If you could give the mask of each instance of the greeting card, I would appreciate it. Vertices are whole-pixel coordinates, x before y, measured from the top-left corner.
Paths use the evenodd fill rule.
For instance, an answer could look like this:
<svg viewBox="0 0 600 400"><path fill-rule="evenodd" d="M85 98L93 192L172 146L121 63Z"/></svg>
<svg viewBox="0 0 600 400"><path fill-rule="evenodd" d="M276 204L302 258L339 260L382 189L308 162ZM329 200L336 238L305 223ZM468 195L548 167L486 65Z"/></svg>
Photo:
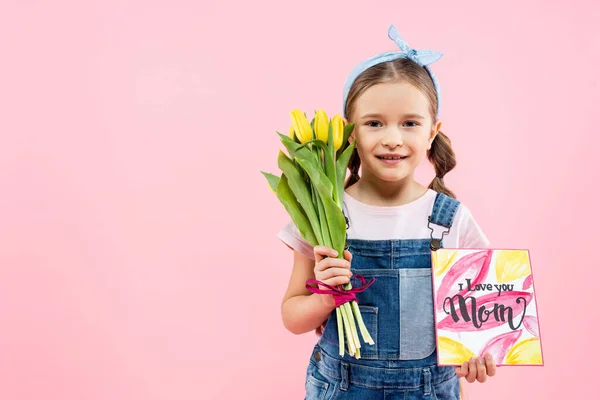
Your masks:
<svg viewBox="0 0 600 400"><path fill-rule="evenodd" d="M541 338L529 251L524 250L472 249L451 249L441 248L432 252L432 275L434 291L434 303L439 365L459 365L473 357L481 356L488 351L492 354L497 365L543 365Z"/></svg>

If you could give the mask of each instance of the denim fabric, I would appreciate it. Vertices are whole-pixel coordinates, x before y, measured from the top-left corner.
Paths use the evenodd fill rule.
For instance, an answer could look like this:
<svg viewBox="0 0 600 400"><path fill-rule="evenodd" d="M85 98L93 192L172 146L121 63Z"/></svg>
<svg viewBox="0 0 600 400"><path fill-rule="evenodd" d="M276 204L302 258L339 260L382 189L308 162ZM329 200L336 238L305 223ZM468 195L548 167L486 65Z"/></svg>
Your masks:
<svg viewBox="0 0 600 400"><path fill-rule="evenodd" d="M306 393L305 400L368 400L381 399L390 400L394 399L415 400L423 399L432 400L458 400L460 390L457 376L454 371L453 367L441 367L433 365L422 367L379 367L345 361L341 360L338 356L329 354L317 344L313 351L306 375Z"/></svg>
<svg viewBox="0 0 600 400"><path fill-rule="evenodd" d="M306 378L307 399L396 399L459 399L458 379L452 367L437 367L431 262L431 239L380 240L347 239L352 257L352 274L361 274L368 280L375 278L375 282L365 291L357 294L357 300L365 324L376 344L370 345L361 341L361 359L356 359L348 355L339 356L338 334L336 312L332 313L327 322L323 334L313 351ZM443 194L438 194L428 221L422 222L450 228L459 203ZM438 241L443 248L443 237Z"/></svg>

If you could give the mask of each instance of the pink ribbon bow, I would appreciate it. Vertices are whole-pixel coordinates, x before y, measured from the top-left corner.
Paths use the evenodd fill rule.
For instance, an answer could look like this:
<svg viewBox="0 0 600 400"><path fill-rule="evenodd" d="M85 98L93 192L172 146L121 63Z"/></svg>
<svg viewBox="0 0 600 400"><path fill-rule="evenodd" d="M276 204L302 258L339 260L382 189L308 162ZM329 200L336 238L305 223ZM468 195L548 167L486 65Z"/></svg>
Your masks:
<svg viewBox="0 0 600 400"><path fill-rule="evenodd" d="M367 283L366 279L361 275L356 275L351 278L360 280L361 285L347 290L341 286L335 287L325 284L323 282L312 279L306 281L306 288L313 293L322 294L333 294L336 308L341 305L351 301L356 301L356 293L362 292L374 283L375 278L372 278L370 282ZM321 285L326 287L329 289L321 289L317 287L311 286L311 284Z"/></svg>

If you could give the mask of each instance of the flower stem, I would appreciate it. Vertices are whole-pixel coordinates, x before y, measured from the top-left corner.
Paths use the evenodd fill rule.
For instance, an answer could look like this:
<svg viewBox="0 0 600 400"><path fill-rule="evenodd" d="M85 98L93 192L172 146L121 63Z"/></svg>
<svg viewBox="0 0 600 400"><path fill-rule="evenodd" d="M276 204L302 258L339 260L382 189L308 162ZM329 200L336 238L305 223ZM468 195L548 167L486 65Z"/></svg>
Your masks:
<svg viewBox="0 0 600 400"><path fill-rule="evenodd" d="M360 347L361 347L359 338L354 317L350 303L346 303L342 306L344 306L346 310L346 314L348 315L349 323L354 344L356 349L360 349Z"/></svg>
<svg viewBox="0 0 600 400"><path fill-rule="evenodd" d="M373 346L374 342L367 329L362 318L358 304L354 301L352 301L352 307L354 311L355 316L357 320L360 331L364 342L369 344Z"/></svg>
<svg viewBox="0 0 600 400"><path fill-rule="evenodd" d="M352 334L352 332L349 321L349 317L346 312L346 307L342 306L338 308L341 310L343 322L345 331L346 331L349 351L350 355L354 355L356 349L354 343L354 338Z"/></svg>
<svg viewBox="0 0 600 400"><path fill-rule="evenodd" d="M344 355L344 330L342 318L342 314L340 308L336 308L336 313L338 330L339 346L339 354L342 358Z"/></svg>

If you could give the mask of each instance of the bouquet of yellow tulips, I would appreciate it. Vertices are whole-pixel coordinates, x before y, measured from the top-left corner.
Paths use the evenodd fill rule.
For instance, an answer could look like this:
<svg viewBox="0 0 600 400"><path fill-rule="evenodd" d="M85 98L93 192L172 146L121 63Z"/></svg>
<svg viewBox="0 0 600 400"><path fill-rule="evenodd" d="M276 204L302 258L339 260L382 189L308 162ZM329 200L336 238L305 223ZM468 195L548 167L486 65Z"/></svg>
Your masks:
<svg viewBox="0 0 600 400"><path fill-rule="evenodd" d="M295 109L291 114L292 122L289 135L278 134L289 155L280 150L278 157L278 166L281 171L281 177L261 171L285 208L304 239L313 246L321 245L336 249L339 258L343 258L346 245L346 221L342 209L345 178L349 160L355 146L354 141L350 144L348 140L355 124L346 124L340 115L335 115L330 121L323 110L318 110L310 123L305 113ZM332 287L313 280L307 282L306 288L315 293L332 293L336 301L336 312L339 342L339 354L343 357L346 339L349 355L360 358L360 341L358 335L359 330L365 343L375 344L364 324L354 293L362 291L372 283L365 285L364 277L354 276L361 279L362 287L353 288L351 282L337 287ZM326 290L312 287L312 282L330 288Z"/></svg>

